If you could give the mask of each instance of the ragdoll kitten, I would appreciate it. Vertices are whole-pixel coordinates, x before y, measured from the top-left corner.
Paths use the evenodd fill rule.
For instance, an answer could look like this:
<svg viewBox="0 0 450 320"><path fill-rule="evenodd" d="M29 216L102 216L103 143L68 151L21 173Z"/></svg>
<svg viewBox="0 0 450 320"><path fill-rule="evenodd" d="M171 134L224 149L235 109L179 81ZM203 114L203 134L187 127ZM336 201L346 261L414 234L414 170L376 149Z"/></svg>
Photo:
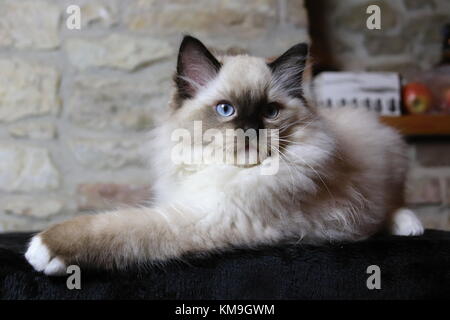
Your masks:
<svg viewBox="0 0 450 320"><path fill-rule="evenodd" d="M53 226L33 237L25 256L35 269L49 275L65 274L66 266L74 264L104 268L123 268L129 265L180 257L186 253L215 251L235 247L251 247L287 240L318 244L333 241L355 241L364 239L385 228L398 235L420 235L424 229L412 211L402 208L405 176L407 165L404 145L399 135L391 129L379 123L375 114L345 108L337 110L318 110L305 99L302 83L303 72L307 58L307 45L301 44L295 45L273 62L267 63L264 59L245 55L214 57L201 42L187 35L181 43L175 77L175 92L170 104L170 114L162 126L155 131L150 150L153 168L157 170L160 177L154 182L156 197L153 206L118 210L97 215L81 216ZM222 134L228 129L278 129L279 140L275 147L272 140L265 145L269 151L258 156L257 162L250 165L229 163L197 163L175 162L173 156L174 141L172 135L178 128L190 133L194 140L210 128ZM229 154L247 153L262 146L254 143L259 138L258 132L244 148L224 147L214 140L209 144ZM276 170L271 174L261 174L261 166L278 159ZM202 127L200 133L194 130L194 121L201 121ZM185 141L180 145L191 147L204 143Z"/></svg>

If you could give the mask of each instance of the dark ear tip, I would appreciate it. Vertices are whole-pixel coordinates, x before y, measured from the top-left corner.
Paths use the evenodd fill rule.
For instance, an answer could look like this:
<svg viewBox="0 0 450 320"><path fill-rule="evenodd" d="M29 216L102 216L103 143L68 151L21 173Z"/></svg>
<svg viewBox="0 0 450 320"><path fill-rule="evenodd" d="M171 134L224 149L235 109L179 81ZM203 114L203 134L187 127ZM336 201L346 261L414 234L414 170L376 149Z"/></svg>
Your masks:
<svg viewBox="0 0 450 320"><path fill-rule="evenodd" d="M306 43L299 43L295 45L290 49L296 52L301 55L305 55L304 56L308 55L309 47L310 46Z"/></svg>
<svg viewBox="0 0 450 320"><path fill-rule="evenodd" d="M181 47L185 46L186 44L195 43L201 43L200 40L188 34L184 34L186 35L183 35L183 38L181 42Z"/></svg>
<svg viewBox="0 0 450 320"><path fill-rule="evenodd" d="M188 34L183 34L183 37L182 42L187 41L193 40L195 39L196 41L196 38Z"/></svg>

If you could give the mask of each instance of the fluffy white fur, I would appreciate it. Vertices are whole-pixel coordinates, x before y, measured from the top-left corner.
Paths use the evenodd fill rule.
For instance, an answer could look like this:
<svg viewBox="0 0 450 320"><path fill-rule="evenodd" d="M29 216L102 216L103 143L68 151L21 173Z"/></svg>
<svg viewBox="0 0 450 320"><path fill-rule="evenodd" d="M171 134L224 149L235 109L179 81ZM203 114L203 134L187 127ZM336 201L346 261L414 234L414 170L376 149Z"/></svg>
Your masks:
<svg viewBox="0 0 450 320"><path fill-rule="evenodd" d="M152 206L133 209L127 209L91 216L80 217L52 227L33 238L25 257L36 270L51 274L62 274L66 265L74 263L99 267L125 267L131 263L178 258L187 253L226 249L235 246L253 246L287 240L317 243L328 241L352 241L364 239L386 227L401 235L417 235L423 232L423 227L411 211L399 210L403 203L403 191L407 162L404 145L399 135L393 130L379 123L375 114L350 109L326 110L320 111L291 95L279 83L290 76L274 77L264 59L242 55L221 59L222 66L216 78L195 88L200 91L194 98L183 101L181 107L171 113L161 127L153 132L149 149L152 167L156 169L155 200ZM224 164L194 165L174 164L171 158L173 144L170 140L172 130L189 126L204 109L231 92L257 96L267 91L269 100L277 100L285 106L286 122L291 128L281 152L279 171L274 175L260 175L260 165L245 167ZM295 116L296 122L289 122Z"/></svg>
<svg viewBox="0 0 450 320"><path fill-rule="evenodd" d="M327 110L321 113L314 123L309 123L307 131L296 132L291 139L299 143L288 146L281 161L278 173L273 176L260 175L259 166L247 168L225 165L212 165L205 167L173 166L168 151L157 154L155 166L159 168L159 179L155 182L157 196L156 205L167 204L184 212L194 212L192 226L201 220L205 235L212 237L216 232L222 234L226 241L238 245L250 245L290 238L316 243L326 241L361 240L382 229L387 224L403 198L403 186L407 163L403 143L397 133L379 123L375 115L362 111L348 109L336 111ZM156 142L161 143L157 149L161 150L169 144L165 138L170 130L163 128Z"/></svg>
<svg viewBox="0 0 450 320"><path fill-rule="evenodd" d="M159 176L154 188L157 194L156 205L167 203L182 210L196 212L195 219L201 219L206 229L205 234L222 233L230 244L235 240L240 245L250 245L290 238L316 243L327 241L356 240L364 239L392 223L392 217L403 201L404 183L407 166L405 146L399 134L379 122L376 114L365 111L346 108L337 110L314 110L312 119L298 125L296 131L288 138L293 142L284 149L279 171L275 176L264 176L259 173L259 167L243 168L226 165L192 166L174 165L170 159L170 132L181 126L184 119L199 106L211 104L217 96L234 88L250 88L255 92L268 86L271 99L278 99L298 110L298 114L307 112L300 100L291 97L281 90L273 80L263 59L245 56L223 58L223 67L218 77L199 93L198 97L186 103L181 110L166 121L164 126L158 129L152 150L161 150L153 155ZM416 220L409 228L421 229L420 221Z"/></svg>
<svg viewBox="0 0 450 320"><path fill-rule="evenodd" d="M392 234L402 236L417 236L423 234L424 229L421 223L412 211L408 209L402 208L395 212L391 226L391 230Z"/></svg>

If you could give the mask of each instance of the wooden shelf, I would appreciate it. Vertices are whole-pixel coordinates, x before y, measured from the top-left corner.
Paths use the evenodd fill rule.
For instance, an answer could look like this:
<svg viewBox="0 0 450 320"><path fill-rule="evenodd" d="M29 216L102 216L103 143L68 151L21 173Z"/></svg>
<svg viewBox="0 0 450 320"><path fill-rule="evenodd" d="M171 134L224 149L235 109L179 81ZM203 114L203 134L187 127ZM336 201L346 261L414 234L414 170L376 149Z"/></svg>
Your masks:
<svg viewBox="0 0 450 320"><path fill-rule="evenodd" d="M450 135L450 115L405 115L397 117L382 116L381 119L382 122L399 130L403 134L407 136L446 135Z"/></svg>

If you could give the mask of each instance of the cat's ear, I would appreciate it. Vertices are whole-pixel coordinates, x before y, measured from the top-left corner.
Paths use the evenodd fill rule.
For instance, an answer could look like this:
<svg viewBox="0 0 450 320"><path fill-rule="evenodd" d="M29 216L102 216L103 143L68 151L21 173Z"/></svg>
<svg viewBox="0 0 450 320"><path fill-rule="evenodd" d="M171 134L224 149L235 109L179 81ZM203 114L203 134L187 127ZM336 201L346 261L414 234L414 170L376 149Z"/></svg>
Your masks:
<svg viewBox="0 0 450 320"><path fill-rule="evenodd" d="M220 69L221 64L203 44L197 39L191 36L185 36L182 41L178 54L177 71L175 78L175 82L178 90L178 95L182 98L192 98L199 89L203 87L216 76Z"/></svg>
<svg viewBox="0 0 450 320"><path fill-rule="evenodd" d="M291 95L300 99L303 95L302 84L303 71L304 71L308 55L308 45L305 43L300 43L295 45L275 60L268 64L271 70L274 78L275 85L280 87L285 90Z"/></svg>

